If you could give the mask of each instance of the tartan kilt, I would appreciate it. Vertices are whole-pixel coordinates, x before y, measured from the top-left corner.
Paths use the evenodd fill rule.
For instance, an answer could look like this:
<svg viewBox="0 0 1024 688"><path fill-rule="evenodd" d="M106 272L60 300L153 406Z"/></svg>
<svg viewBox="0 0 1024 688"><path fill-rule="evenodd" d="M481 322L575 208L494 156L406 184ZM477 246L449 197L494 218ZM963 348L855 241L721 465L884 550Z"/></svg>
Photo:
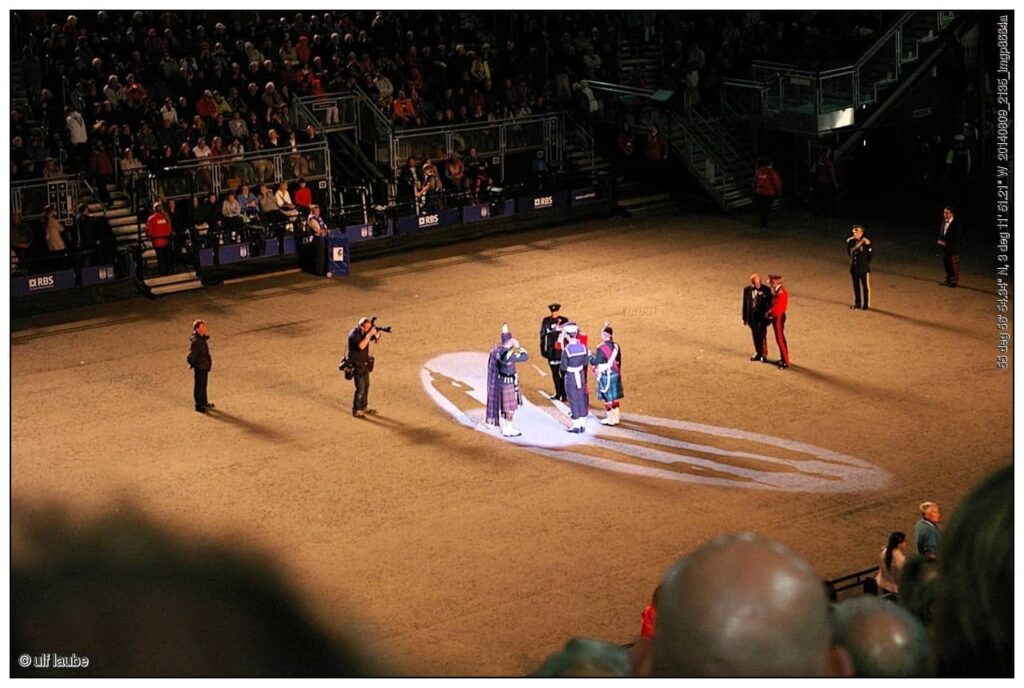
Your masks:
<svg viewBox="0 0 1024 688"><path fill-rule="evenodd" d="M505 414L511 414L519 407L519 396L514 383L500 384L501 392L501 412Z"/></svg>
<svg viewBox="0 0 1024 688"><path fill-rule="evenodd" d="M624 393L620 374L613 369L606 372L598 374L596 380L597 394L599 399L607 403L620 399L624 397Z"/></svg>

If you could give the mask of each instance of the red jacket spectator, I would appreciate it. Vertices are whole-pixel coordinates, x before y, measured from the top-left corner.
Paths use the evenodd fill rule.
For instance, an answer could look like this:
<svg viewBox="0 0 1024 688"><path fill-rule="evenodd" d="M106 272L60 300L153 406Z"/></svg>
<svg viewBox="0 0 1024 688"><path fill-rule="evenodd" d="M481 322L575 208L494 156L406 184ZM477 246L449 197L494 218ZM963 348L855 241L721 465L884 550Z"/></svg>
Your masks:
<svg viewBox="0 0 1024 688"><path fill-rule="evenodd" d="M147 233L152 242L154 248L163 248L169 246L169 239L172 230L171 225L162 211L158 207L149 217L147 221Z"/></svg>
<svg viewBox="0 0 1024 688"><path fill-rule="evenodd" d="M295 191L293 195L293 200L296 206L299 206L308 208L312 203L312 199L311 190L303 184L297 189Z"/></svg>
<svg viewBox="0 0 1024 688"><path fill-rule="evenodd" d="M204 118L213 119L218 112L218 106L210 91L205 91L196 104L196 113Z"/></svg>
<svg viewBox="0 0 1024 688"><path fill-rule="evenodd" d="M306 37L305 35L299 37L296 48L297 58L302 65L309 63L311 53L307 35Z"/></svg>
<svg viewBox="0 0 1024 688"><path fill-rule="evenodd" d="M407 97L405 98L400 98L395 100L393 106L393 111L395 119L403 119L407 117L415 117L416 113L412 100Z"/></svg>
<svg viewBox="0 0 1024 688"><path fill-rule="evenodd" d="M755 194L765 196L776 196L780 194L782 189L782 184L781 179L776 171L769 165L763 165L757 169L754 181L754 190Z"/></svg>
<svg viewBox="0 0 1024 688"><path fill-rule="evenodd" d="M653 127L645 140L645 150L649 160L654 161L665 160L668 156L668 142L666 138L657 127Z"/></svg>

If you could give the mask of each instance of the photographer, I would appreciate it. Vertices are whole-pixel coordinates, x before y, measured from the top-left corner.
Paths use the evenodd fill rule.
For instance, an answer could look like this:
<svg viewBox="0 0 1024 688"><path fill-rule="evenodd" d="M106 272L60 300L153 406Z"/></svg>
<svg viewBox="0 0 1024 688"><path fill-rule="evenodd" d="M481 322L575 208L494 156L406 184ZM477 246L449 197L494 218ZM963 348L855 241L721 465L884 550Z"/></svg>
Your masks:
<svg viewBox="0 0 1024 688"><path fill-rule="evenodd" d="M374 358L370 354L370 344L379 340L383 332L375 326L375 319L363 317L348 335L348 360L352 367L352 378L355 389L353 403L353 416L360 418L365 417L364 412L371 415L377 412L373 409L367 408L370 375L374 366Z"/></svg>

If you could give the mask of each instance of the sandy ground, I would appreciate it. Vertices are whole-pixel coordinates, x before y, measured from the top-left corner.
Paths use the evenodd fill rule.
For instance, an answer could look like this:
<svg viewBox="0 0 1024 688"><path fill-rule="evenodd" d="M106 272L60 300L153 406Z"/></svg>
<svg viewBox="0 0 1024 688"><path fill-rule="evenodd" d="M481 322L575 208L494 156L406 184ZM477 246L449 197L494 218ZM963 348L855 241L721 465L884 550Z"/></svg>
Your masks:
<svg viewBox="0 0 1024 688"><path fill-rule="evenodd" d="M937 287L942 271L928 241L900 229L869 231L876 248L873 312L852 312L842 222L823 227L797 218L765 235L743 219L682 213L675 217L598 221L356 263L351 278L334 282L300 274L278 275L153 302L140 299L17 321L12 334L12 498L26 502L56 500L83 514L131 503L178 531L234 539L272 553L320 619L362 639L396 671L430 675L522 675L574 635L631 642L649 594L670 562L718 533L750 529L779 540L808 558L825 578L872 566L891 529L911 530L920 500L938 500L948 518L972 485L1011 456L1012 371L996 369L995 280L983 257L967 265L960 290ZM626 366L623 412L730 428L813 445L864 461L873 480L836 489L780 490L737 476L747 460L710 452L720 485L619 473L543 456L458 424L428 397L420 380L425 362L447 352L488 350L506 319L532 354L545 305L555 299L594 336L605 319L613 322ZM740 291L753 270L782 273L792 299L787 330L794 367L787 371L749 361L751 337L740 321ZM381 416L369 421L351 418L351 388L336 371L346 332L363 314L376 314L396 331L379 346L370 397ZM214 367L209 392L219 411L204 417L191 410L191 375L184 362L191 321L198 316L209 320ZM682 458L667 469L695 476L703 471ZM741 440L710 438L709 446L736 450Z"/></svg>

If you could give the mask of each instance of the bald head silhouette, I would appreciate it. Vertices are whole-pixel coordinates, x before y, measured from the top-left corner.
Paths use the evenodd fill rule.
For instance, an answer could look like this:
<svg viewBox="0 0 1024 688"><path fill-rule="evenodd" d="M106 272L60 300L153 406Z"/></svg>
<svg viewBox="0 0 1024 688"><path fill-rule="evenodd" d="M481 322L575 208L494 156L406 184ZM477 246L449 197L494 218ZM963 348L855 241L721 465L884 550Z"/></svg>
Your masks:
<svg viewBox="0 0 1024 688"><path fill-rule="evenodd" d="M893 603L876 597L864 596L845 600L836 607L833 616L834 642L846 649L852 660L856 678L907 678L928 676L930 672L929 636L923 624L910 613Z"/></svg>
<svg viewBox="0 0 1024 688"><path fill-rule="evenodd" d="M808 564L782 545L748 533L737 533L718 538L673 564L663 581L654 646L653 673L657 676L719 677L726 676L827 676L833 671L828 599L821 580Z"/></svg>

